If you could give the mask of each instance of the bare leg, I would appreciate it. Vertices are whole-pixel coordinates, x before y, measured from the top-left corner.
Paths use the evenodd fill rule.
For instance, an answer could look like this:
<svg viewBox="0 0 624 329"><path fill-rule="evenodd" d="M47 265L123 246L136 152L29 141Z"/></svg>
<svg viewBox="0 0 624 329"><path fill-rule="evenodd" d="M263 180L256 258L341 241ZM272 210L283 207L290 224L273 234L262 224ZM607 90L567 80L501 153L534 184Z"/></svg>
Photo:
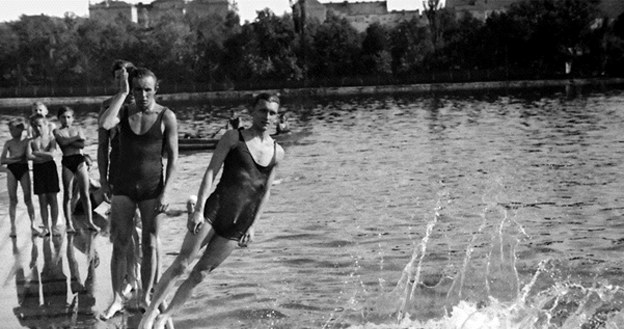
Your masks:
<svg viewBox="0 0 624 329"><path fill-rule="evenodd" d="M38 197L40 209L40 214L43 224L45 228L44 230L50 230L49 217L49 213L47 205L48 205L47 196L46 194L39 194Z"/></svg>
<svg viewBox="0 0 624 329"><path fill-rule="evenodd" d="M215 236L212 226L206 223L202 225L200 230L197 234L192 234L187 231L179 254L169 268L165 271L155 287L151 302L142 319L138 328L151 329L154 321L157 315L157 311L159 307L163 302L179 278L185 273L187 269L194 260L202 246Z"/></svg>
<svg viewBox="0 0 624 329"><path fill-rule="evenodd" d="M203 281L205 277L224 261L238 245L237 241L231 240L215 235L209 242L203 254L191 272L189 276L178 289L167 309L157 317L153 327L157 329L165 328L165 325L170 319L183 305L191 295L194 288Z"/></svg>
<svg viewBox="0 0 624 329"><path fill-rule="evenodd" d="M39 233L38 229L35 224L35 212L32 200L31 181L29 172L27 172L21 177L20 184L22 188L24 197L24 201L27 207L27 211L31 222L31 231Z"/></svg>
<svg viewBox="0 0 624 329"><path fill-rule="evenodd" d="M133 219L136 205L131 199L125 196L114 195L112 199L111 210L111 217L113 231L111 233L113 240L113 253L111 259L111 275L113 294L113 301L106 311L102 313L100 317L105 320L110 318L123 309L124 303L123 296L124 280L127 270L127 251L130 241L134 224Z"/></svg>
<svg viewBox="0 0 624 329"><path fill-rule="evenodd" d="M99 231L99 228L94 224L93 219L92 209L89 190L90 184L88 171L85 163L81 163L76 173L75 180L77 181L83 208L87 221L87 226L89 230Z"/></svg>
<svg viewBox="0 0 624 329"><path fill-rule="evenodd" d="M17 196L17 181L15 177L10 170L7 174L7 189L8 191L10 204L9 205L9 213L11 230L10 235L12 237L16 237L16 227L15 223L16 219L16 210L18 201Z"/></svg>
<svg viewBox="0 0 624 329"><path fill-rule="evenodd" d="M150 295L154 284L157 279L158 265L158 235L157 215L155 208L157 201L156 199L150 199L139 203L139 208L141 215L142 230L141 235L142 260L141 267L142 294L141 299L142 306L147 307L150 302Z"/></svg>
<svg viewBox="0 0 624 329"><path fill-rule="evenodd" d="M47 203L47 205L49 205L52 229L52 231L54 235L60 235L60 231L59 233L57 227L59 213L57 195L56 193L46 193L45 196ZM47 210L46 208L46 212L47 214Z"/></svg>
<svg viewBox="0 0 624 329"><path fill-rule="evenodd" d="M73 186L74 175L70 170L65 167L62 168L63 194L63 209L66 221L66 228L67 232L71 233L75 232L75 231L72 219L71 203Z"/></svg>

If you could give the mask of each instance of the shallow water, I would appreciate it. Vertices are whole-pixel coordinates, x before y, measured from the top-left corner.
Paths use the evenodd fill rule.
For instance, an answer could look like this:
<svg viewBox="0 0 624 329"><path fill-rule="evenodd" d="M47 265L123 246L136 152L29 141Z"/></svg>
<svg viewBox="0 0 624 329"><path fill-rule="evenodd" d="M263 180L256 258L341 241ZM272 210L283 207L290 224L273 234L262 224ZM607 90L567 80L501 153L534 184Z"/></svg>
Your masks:
<svg viewBox="0 0 624 329"><path fill-rule="evenodd" d="M614 90L567 97L563 91L500 95L385 96L358 98L287 100L283 104L294 115L289 119L295 133L282 142L286 151L272 195L249 248L238 250L201 285L175 320L176 328L616 328L624 326L621 255L624 249L621 188L624 181L623 148L624 114L620 107L624 99L623 91ZM42 327L52 324L79 327L134 327L139 317L132 311L107 323L91 320L91 314L103 310L111 299L109 266L110 244L105 232L92 238L80 233L69 244L66 237L54 239L28 238L27 220L21 203L17 241L3 239L0 247L7 264L2 271L0 320L9 327L20 327L14 308ZM164 265L172 263L185 231L184 204L187 196L196 192L211 152L181 153L178 179L172 194L174 209L164 224L162 238ZM244 106L172 104L183 132L211 133L226 122L223 118L230 109L243 110ZM76 115L94 143L95 111L90 108ZM0 136L7 136L6 120L19 113L0 114ZM98 251L99 265L89 270L88 250ZM0 226L1 237L8 237L8 215L2 208L5 225ZM90 289L70 285L73 272L76 281ZM95 144L86 148L95 159Z"/></svg>

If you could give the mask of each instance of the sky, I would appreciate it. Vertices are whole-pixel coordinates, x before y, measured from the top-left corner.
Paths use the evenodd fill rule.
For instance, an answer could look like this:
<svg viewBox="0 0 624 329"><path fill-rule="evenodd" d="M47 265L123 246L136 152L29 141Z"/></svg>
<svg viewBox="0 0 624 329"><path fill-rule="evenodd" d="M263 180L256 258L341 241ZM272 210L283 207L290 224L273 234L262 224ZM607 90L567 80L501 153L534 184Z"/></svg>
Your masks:
<svg viewBox="0 0 624 329"><path fill-rule="evenodd" d="M50 16L57 16L62 17L67 12L72 12L78 16L88 17L88 9L89 1L93 3L100 3L102 0L0 0L0 22L13 21L18 20L22 14L31 15L35 15L42 14ZM256 11L266 8L270 8L275 14L281 15L285 12L290 12L289 0L237 0L239 11L242 23L246 20L251 21L256 17ZM387 0L389 10L413 10L421 8L422 0ZM123 0L129 3L148 3L153 2L150 0ZM319 1L323 3L332 2L341 2L344 0L335 0L331 1L323 0ZM351 0L347 2L357 2ZM358 0L361 1L369 1L367 0Z"/></svg>

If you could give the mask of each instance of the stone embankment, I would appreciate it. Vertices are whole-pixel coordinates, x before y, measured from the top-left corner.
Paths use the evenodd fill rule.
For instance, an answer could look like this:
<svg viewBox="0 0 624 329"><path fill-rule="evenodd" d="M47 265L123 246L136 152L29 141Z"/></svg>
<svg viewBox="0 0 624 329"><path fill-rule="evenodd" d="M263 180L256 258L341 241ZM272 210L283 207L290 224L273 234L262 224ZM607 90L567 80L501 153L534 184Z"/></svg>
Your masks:
<svg viewBox="0 0 624 329"><path fill-rule="evenodd" d="M269 90L279 93L282 97L289 97L306 96L310 97L319 96L333 96L367 94L413 93L415 94L438 93L458 91L481 90L507 90L518 89L597 85L624 85L624 78L599 78L595 79L571 79L549 80L525 80L454 83L439 83L396 85L343 87L308 88ZM106 96L64 97L14 98L0 98L0 108L14 108L29 107L34 101L40 101L50 106L63 105L71 105L69 106L99 104L111 95ZM166 94L157 95L159 101L171 102L178 101L192 101L248 99L250 94L260 91L240 90L231 90L229 91L219 91L184 93Z"/></svg>

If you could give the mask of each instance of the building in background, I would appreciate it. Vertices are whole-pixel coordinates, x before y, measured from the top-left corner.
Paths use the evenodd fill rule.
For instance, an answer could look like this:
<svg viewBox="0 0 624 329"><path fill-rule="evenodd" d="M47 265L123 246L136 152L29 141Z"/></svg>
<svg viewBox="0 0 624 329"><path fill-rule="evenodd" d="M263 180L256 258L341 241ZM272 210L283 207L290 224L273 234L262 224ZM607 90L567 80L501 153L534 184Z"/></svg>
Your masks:
<svg viewBox="0 0 624 329"><path fill-rule="evenodd" d="M89 4L89 17L93 19L108 20L122 19L136 23L144 27L148 27L163 17L183 17L189 15L200 17L211 16L217 16L225 18L230 7L228 0L156 0L148 4L146 3L130 4L123 1L111 0L106 0L102 2L94 4Z"/></svg>
<svg viewBox="0 0 624 329"><path fill-rule="evenodd" d="M347 2L326 3L324 4L316 0L300 0L293 4L292 8L295 21L300 22L304 14L306 22L313 20L322 23L326 20L328 15L335 15L346 19L357 31L362 32L371 24L376 23L389 27L393 27L402 21L415 19L423 21L426 25L426 18L422 17L420 10L387 11L387 1Z"/></svg>

